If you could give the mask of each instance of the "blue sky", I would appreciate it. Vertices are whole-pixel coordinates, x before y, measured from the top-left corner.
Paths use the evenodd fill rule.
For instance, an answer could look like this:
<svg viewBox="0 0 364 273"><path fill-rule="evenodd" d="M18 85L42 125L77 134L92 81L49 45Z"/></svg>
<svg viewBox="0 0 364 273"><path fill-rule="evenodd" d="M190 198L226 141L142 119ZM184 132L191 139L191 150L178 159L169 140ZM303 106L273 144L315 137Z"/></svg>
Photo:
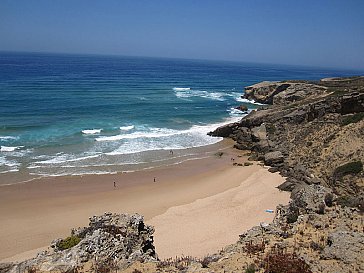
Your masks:
<svg viewBox="0 0 364 273"><path fill-rule="evenodd" d="M0 5L0 51L13 51L50 52L107 54L226 60L252 62L294 64L328 67L364 69L364 0L285 0L239 0L203 1L151 0L147 1L129 0L111 1L25 0L1 0Z"/></svg>

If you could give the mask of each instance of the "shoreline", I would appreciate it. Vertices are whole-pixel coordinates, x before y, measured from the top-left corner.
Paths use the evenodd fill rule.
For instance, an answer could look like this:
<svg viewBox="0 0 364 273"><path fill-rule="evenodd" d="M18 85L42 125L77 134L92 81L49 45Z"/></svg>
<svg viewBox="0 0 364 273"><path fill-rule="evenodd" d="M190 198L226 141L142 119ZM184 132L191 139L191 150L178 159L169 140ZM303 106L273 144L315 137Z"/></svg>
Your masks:
<svg viewBox="0 0 364 273"><path fill-rule="evenodd" d="M148 153L155 153L159 154L165 153L167 157L149 162L145 162L129 163L120 165L116 164L109 165L95 166L95 172L85 173L47 175L40 175L32 174L27 171L0 173L1 180L0 181L0 189L4 186L9 186L17 184L21 184L51 178L62 178L77 177L96 176L113 175L123 173L130 173L161 168L163 167L177 165L190 160L199 159L212 156L214 151L227 149L233 141L227 139L223 139L215 143L203 146L193 147L173 150L176 156L169 157L168 150L145 151ZM110 167L109 171L104 171L100 169Z"/></svg>
<svg viewBox="0 0 364 273"><path fill-rule="evenodd" d="M0 220L3 224L0 228L0 239L3 243L0 247L0 261L7 261L22 260L33 257L37 250L43 250L54 239L68 236L72 228L87 225L88 217L108 211L120 213L132 213L137 212L145 217L147 223L154 222L157 230L170 227L162 222L155 223L157 217L165 217L170 211L186 206L195 206L196 202L210 200L209 198L216 198L229 191L242 192L244 182L255 173L265 171L265 177L277 175L268 173L263 167L256 165L246 167L232 166L231 156L241 163L247 161L246 151L240 151L232 148L231 142L225 141L219 145L210 148L211 156L206 158L189 160L178 164L134 172L105 175L90 175L78 177L50 177L19 184L0 187ZM222 238L219 242L222 247L230 243L231 239ZM220 158L214 154L224 147L224 153ZM250 215L256 225L260 222L255 215ZM165 240L156 233L155 240L159 242ZM239 228L239 234L233 234L236 242L243 229ZM281 193L285 202L289 200L288 194ZM277 192L276 185L271 184L271 188ZM112 185L116 180L116 188ZM152 182L156 176L156 183Z"/></svg>

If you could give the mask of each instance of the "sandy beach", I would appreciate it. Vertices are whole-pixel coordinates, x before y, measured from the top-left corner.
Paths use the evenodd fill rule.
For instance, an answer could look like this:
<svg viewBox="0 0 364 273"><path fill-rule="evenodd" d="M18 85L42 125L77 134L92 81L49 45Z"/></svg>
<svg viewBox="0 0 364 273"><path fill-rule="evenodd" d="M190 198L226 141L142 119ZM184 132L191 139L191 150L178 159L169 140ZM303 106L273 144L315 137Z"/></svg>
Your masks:
<svg viewBox="0 0 364 273"><path fill-rule="evenodd" d="M235 242L240 234L254 225L272 220L274 214L266 213L264 209L274 209L277 204L289 202L289 193L279 192L276 188L284 179L277 174L272 174L259 165L247 166L233 166L231 158L235 158L235 162L246 162L245 151L239 151L231 148L231 142L224 142L211 147L217 151L223 149L224 154L220 157L215 155L201 159L190 160L182 163L148 170L110 175L99 175L68 177L49 177L25 183L0 187L0 261L12 261L32 257L36 252L48 246L53 239L68 236L72 227L87 226L89 216L103 213L108 211L118 213L139 213L144 215L146 222L155 226L155 243L157 252L162 259L179 255L190 255L201 256L217 251L226 245Z"/></svg>

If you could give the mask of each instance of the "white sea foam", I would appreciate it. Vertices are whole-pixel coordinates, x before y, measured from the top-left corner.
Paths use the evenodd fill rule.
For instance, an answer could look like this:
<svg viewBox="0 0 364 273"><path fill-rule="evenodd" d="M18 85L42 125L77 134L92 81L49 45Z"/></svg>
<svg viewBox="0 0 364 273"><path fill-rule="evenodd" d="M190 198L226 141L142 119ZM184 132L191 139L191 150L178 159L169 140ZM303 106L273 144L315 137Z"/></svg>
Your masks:
<svg viewBox="0 0 364 273"><path fill-rule="evenodd" d="M237 117L242 118L248 114L246 113L234 108L230 108L230 109L226 111L228 111L230 116L233 117Z"/></svg>
<svg viewBox="0 0 364 273"><path fill-rule="evenodd" d="M51 158L46 160L38 161L34 162L34 164L53 164L62 163L66 162L69 157L69 156L64 154L62 155L55 156ZM34 166L32 165L28 167L30 167L30 168Z"/></svg>
<svg viewBox="0 0 364 273"><path fill-rule="evenodd" d="M14 160L8 160L5 156L1 156L0 159L0 173L4 173L15 172L19 171L18 167L21 165L20 163Z"/></svg>
<svg viewBox="0 0 364 273"><path fill-rule="evenodd" d="M20 166L20 163L16 161L12 160L8 160L3 164L9 167L15 167Z"/></svg>
<svg viewBox="0 0 364 273"><path fill-rule="evenodd" d="M9 167L18 166L21 164L19 163L18 162L14 160L10 160L6 159L5 155L4 157L0 157L0 166L7 166Z"/></svg>
<svg viewBox="0 0 364 273"><path fill-rule="evenodd" d="M188 88L184 89L174 89L176 97L184 99L194 97L200 97L213 100L223 101L226 99L223 97L228 96L228 94L221 92L210 92L203 90L192 90Z"/></svg>
<svg viewBox="0 0 364 273"><path fill-rule="evenodd" d="M7 146L0 146L0 151L3 152L12 152L17 150L23 147L24 146L13 146L15 147Z"/></svg>
<svg viewBox="0 0 364 273"><path fill-rule="evenodd" d="M94 158L96 158L100 156L100 154L92 155L76 158L74 157L76 156L66 154L62 154L47 160L32 162L34 163L31 165L27 167L31 169L34 168L38 168L39 166L33 164L36 164L43 164L41 165L48 164L58 164L63 163L80 161L89 159Z"/></svg>
<svg viewBox="0 0 364 273"><path fill-rule="evenodd" d="M207 135L207 133L226 123L241 120L237 117L233 117L225 122L205 125L193 125L191 128L183 130L179 130L164 128L151 128L147 131L108 137L101 137L95 140L102 141L112 141L123 140L118 148L110 152L106 153L106 155L110 155L129 154L147 151L178 149L183 149L195 147L199 147L219 142L222 138L211 137Z"/></svg>
<svg viewBox="0 0 364 273"><path fill-rule="evenodd" d="M121 126L119 129L123 131L128 131L133 129L134 127L134 125L131 125L127 126Z"/></svg>
<svg viewBox="0 0 364 273"><path fill-rule="evenodd" d="M18 137L10 136L0 136L0 140L3 141L14 140L18 139Z"/></svg>
<svg viewBox="0 0 364 273"><path fill-rule="evenodd" d="M0 174L11 173L12 172L16 172L20 170L16 168L15 169L11 169L6 171L1 171Z"/></svg>
<svg viewBox="0 0 364 273"><path fill-rule="evenodd" d="M0 166L3 165L5 165L6 161L6 160L5 156L0 156Z"/></svg>
<svg viewBox="0 0 364 273"><path fill-rule="evenodd" d="M86 134L97 134L101 133L101 130L103 129L86 129L81 131L83 132L81 133Z"/></svg>
<svg viewBox="0 0 364 273"><path fill-rule="evenodd" d="M179 133L181 131L171 129L161 128L151 128L147 131L140 131L127 134L124 134L112 136L102 136L95 139L97 141L113 141L127 139L148 138L154 138L171 136Z"/></svg>
<svg viewBox="0 0 364 273"><path fill-rule="evenodd" d="M184 91L191 90L191 88L184 88L178 87L174 87L173 90L176 91Z"/></svg>
<svg viewBox="0 0 364 273"><path fill-rule="evenodd" d="M97 175L112 174L116 174L117 172L98 171L92 171L74 172L69 172L63 171L63 172L48 174L50 173L44 173L40 172L38 173L30 172L31 175L56 177L65 176L69 176L67 175L73 176L92 175Z"/></svg>
<svg viewBox="0 0 364 273"><path fill-rule="evenodd" d="M122 141L110 141L114 139L105 138L111 142L99 140L107 136L97 136L98 142L94 142L97 148L95 151L102 147L102 152L89 152L81 154L74 154L58 153L45 157L37 157L38 161L33 162L26 167L32 175L55 176L73 175L96 174L110 173L119 169L120 165L137 164L146 164L166 161L165 154L162 150L176 150L209 145L219 142L222 138L209 137L206 133L228 122L233 122L239 120L237 116L220 123L210 124L200 124L194 125L187 129L181 130L166 128L159 128L142 126L134 127L139 131L120 131L120 135L112 136L115 140L122 139ZM157 153L152 156L148 151L154 151ZM5 171L8 167L2 167L0 171ZM185 156L184 153L181 159ZM12 169L17 167L15 165Z"/></svg>
<svg viewBox="0 0 364 273"><path fill-rule="evenodd" d="M261 103L260 103L253 101L255 100L250 100L243 98L242 99L239 95L239 97L236 97L235 100L239 102L247 103L257 105L266 105Z"/></svg>

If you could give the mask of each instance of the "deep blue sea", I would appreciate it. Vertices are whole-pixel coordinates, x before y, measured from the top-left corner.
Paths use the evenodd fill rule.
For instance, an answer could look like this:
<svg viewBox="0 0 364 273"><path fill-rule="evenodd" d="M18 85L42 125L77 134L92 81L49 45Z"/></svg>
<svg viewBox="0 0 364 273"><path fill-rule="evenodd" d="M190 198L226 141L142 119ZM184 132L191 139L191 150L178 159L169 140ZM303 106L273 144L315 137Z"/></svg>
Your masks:
<svg viewBox="0 0 364 273"><path fill-rule="evenodd" d="M355 71L231 62L109 56L18 53L0 53L0 184L6 184L12 175L22 174L29 178L44 175L72 175L92 173L106 173L136 169L164 163L167 151L171 149L175 151L173 158L176 163L194 154L194 148L216 143L222 139L207 136L206 133L224 123L240 119L243 114L233 108L244 103L251 109L257 108L256 104L241 100L244 86L265 80L304 79L314 80L326 77L357 75L362 73Z"/></svg>

